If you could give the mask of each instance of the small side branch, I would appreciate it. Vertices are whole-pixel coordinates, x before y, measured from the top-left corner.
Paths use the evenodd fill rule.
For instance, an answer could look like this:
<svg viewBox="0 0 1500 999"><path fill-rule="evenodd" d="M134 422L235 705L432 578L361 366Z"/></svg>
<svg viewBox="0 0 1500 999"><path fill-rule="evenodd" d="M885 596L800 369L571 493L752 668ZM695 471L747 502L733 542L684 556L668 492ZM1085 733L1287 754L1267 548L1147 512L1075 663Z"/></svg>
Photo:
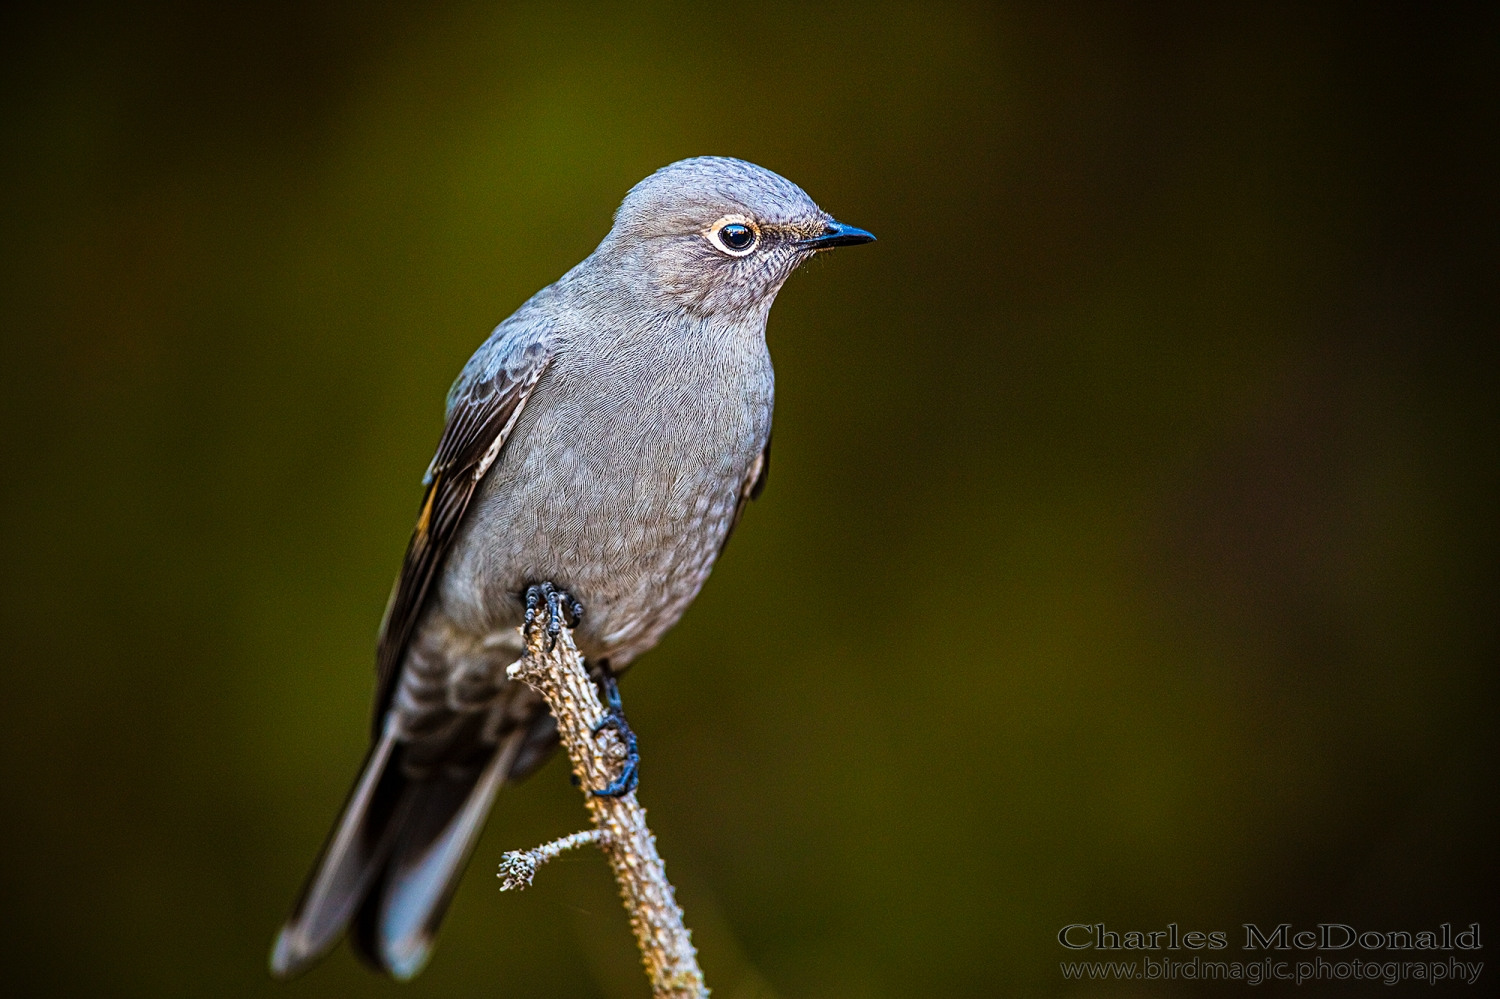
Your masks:
<svg viewBox="0 0 1500 999"><path fill-rule="evenodd" d="M526 682L543 696L556 720L560 736L582 789L594 827L531 851L507 853L501 867L502 888L521 888L528 884L539 865L566 850L592 841L604 851L614 871L655 999L705 999L710 994L697 963L696 952L642 809L633 790L619 797L597 796L591 792L609 787L627 753L615 727L598 728L606 712L565 622L554 643L541 625L531 629L526 656L508 669L509 677Z"/></svg>
<svg viewBox="0 0 1500 999"><path fill-rule="evenodd" d="M501 890L522 890L530 886L539 867L566 851L588 844L601 842L603 835L601 829L596 828L568 835L545 845L525 851L510 851L503 855L498 876L501 880Z"/></svg>

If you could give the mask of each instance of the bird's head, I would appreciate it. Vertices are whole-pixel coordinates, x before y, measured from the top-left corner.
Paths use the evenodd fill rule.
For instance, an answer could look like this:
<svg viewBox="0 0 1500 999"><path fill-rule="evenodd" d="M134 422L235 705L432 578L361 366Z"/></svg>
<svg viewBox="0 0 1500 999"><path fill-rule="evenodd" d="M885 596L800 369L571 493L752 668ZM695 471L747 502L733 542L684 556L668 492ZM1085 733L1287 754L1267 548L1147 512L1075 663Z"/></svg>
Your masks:
<svg viewBox="0 0 1500 999"><path fill-rule="evenodd" d="M634 186L617 211L614 226L601 249L645 278L651 293L682 309L699 314L731 314L768 309L778 290L799 264L822 250L873 241L873 234L836 221L795 184L774 173L743 160L719 157L696 157L665 166Z"/></svg>

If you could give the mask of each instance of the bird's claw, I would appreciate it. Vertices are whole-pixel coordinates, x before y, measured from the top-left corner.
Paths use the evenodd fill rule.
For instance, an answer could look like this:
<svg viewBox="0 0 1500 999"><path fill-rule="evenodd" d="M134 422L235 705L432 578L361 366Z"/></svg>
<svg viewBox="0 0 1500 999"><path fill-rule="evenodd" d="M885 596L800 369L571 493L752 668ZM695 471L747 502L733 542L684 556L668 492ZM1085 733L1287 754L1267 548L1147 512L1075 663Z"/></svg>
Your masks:
<svg viewBox="0 0 1500 999"><path fill-rule="evenodd" d="M568 592L557 587L550 582L541 582L528 587L524 593L525 612L523 623L523 637L529 642L540 609L545 604L548 619L546 630L549 640L549 651L554 648L564 623L575 629L581 622L583 614L583 605Z"/></svg>
<svg viewBox="0 0 1500 999"><path fill-rule="evenodd" d="M607 787L591 791L592 795L598 797L622 797L638 788L640 756L636 737L625 717L617 683L612 673L606 668L598 683L606 706L605 715L593 726L592 733L597 735L606 729L613 729L619 736L626 750L625 762L620 774Z"/></svg>

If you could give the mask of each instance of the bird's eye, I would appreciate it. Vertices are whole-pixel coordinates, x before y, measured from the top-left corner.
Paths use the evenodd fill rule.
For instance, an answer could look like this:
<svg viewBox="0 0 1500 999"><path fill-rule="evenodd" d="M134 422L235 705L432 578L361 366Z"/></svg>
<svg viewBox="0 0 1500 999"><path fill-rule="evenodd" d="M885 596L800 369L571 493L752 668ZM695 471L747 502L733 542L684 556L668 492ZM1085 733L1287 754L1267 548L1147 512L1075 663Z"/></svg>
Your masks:
<svg viewBox="0 0 1500 999"><path fill-rule="evenodd" d="M720 230L721 240L730 248L736 250L742 250L749 246L754 238L754 233L747 225L735 223L726 226Z"/></svg>
<svg viewBox="0 0 1500 999"><path fill-rule="evenodd" d="M744 256L753 251L756 245L759 233L753 223L742 217L731 216L718 221L710 232L710 239L724 252L732 256Z"/></svg>

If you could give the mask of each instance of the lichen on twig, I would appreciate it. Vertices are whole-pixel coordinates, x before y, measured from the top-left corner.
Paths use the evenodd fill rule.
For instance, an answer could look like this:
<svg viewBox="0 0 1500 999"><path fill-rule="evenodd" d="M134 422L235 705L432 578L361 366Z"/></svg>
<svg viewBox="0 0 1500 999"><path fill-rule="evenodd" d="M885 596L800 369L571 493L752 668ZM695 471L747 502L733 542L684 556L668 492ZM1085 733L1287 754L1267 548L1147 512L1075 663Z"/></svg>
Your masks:
<svg viewBox="0 0 1500 999"><path fill-rule="evenodd" d="M539 867L566 851L591 843L599 843L604 835L600 829L594 828L565 836L545 845L525 851L510 851L503 855L498 876L501 880L501 890L523 890L531 884Z"/></svg>

